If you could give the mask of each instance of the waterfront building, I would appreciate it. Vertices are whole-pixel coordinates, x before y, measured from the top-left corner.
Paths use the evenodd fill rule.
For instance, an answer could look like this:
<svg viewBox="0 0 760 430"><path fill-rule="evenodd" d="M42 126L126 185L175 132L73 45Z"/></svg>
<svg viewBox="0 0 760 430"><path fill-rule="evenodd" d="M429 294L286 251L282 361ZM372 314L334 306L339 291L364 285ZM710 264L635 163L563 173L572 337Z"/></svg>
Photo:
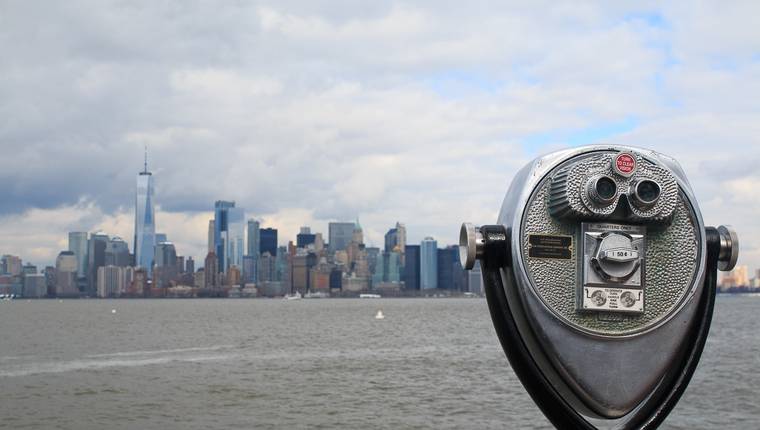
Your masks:
<svg viewBox="0 0 760 430"><path fill-rule="evenodd" d="M220 281L218 263L218 258L215 253L211 252L206 255L204 265L204 284L205 288L215 288L221 285Z"/></svg>
<svg viewBox="0 0 760 430"><path fill-rule="evenodd" d="M311 252L304 252L301 248L300 252L292 257L291 272L291 292L299 292L303 294L307 292L311 283L311 270L316 264L316 255Z"/></svg>
<svg viewBox="0 0 760 430"><path fill-rule="evenodd" d="M245 232L246 226L244 208L235 207L228 210L228 248L225 256L226 260L225 265L225 270L234 264L238 269L242 267L243 261L243 257L246 253L245 242L246 237Z"/></svg>
<svg viewBox="0 0 760 430"><path fill-rule="evenodd" d="M384 251L383 253L377 254L374 258L375 262L375 266L374 270L371 270L372 275L371 276L373 286L378 285L384 281L385 269L384 271L385 261L385 257L386 253Z"/></svg>
<svg viewBox="0 0 760 430"><path fill-rule="evenodd" d="M288 260L292 254L288 253L288 247L282 246L277 248L277 254L275 257L275 280L280 281L288 285L289 279L285 279L285 275L287 274Z"/></svg>
<svg viewBox="0 0 760 430"><path fill-rule="evenodd" d="M237 265L231 265L228 269L225 277L226 285L233 287L234 286L241 286L241 272Z"/></svg>
<svg viewBox="0 0 760 430"><path fill-rule="evenodd" d="M259 282L272 282L277 281L276 268L276 257L275 257L267 251L261 255L261 256L257 261Z"/></svg>
<svg viewBox="0 0 760 430"><path fill-rule="evenodd" d="M21 257L10 255L5 255L2 257L3 273L13 276L20 276L22 273L22 268L23 266Z"/></svg>
<svg viewBox="0 0 760 430"><path fill-rule="evenodd" d="M366 257L368 268L369 274L373 275L379 272L382 274L382 268L383 266L381 262L378 270L378 262L381 253L380 248L376 247L365 247Z"/></svg>
<svg viewBox="0 0 760 430"><path fill-rule="evenodd" d="M257 270L257 258L252 255L247 255L243 257L242 276L244 283L255 283L258 281Z"/></svg>
<svg viewBox="0 0 760 430"><path fill-rule="evenodd" d="M215 201L214 235L214 252L217 257L217 265L220 271L226 271L228 259L228 254L230 246L229 241L230 237L229 232L229 210L235 207L235 201L220 201Z"/></svg>
<svg viewBox="0 0 760 430"><path fill-rule="evenodd" d="M261 253L260 248L260 221L253 219L249 219L247 223L247 255L254 257L254 259L257 259Z"/></svg>
<svg viewBox="0 0 760 430"><path fill-rule="evenodd" d="M87 269L88 259L87 251L88 251L88 232L69 232L68 237L68 250L74 253L77 259L77 278L86 278L88 273Z"/></svg>
<svg viewBox="0 0 760 430"><path fill-rule="evenodd" d="M384 238L385 245L384 252L396 252L400 254L400 263L403 267L404 259L404 255L406 244L406 229L404 224L397 222L394 228L389 229Z"/></svg>
<svg viewBox="0 0 760 430"><path fill-rule="evenodd" d="M209 220L209 221L207 237L207 253L214 252L215 252L215 243L214 239L215 225L215 221L216 220L213 219Z"/></svg>
<svg viewBox="0 0 760 430"><path fill-rule="evenodd" d="M145 297L149 296L150 288L147 271L146 268L136 267L132 273L133 278L131 283L128 287L128 294L133 297Z"/></svg>
<svg viewBox="0 0 760 430"><path fill-rule="evenodd" d="M401 280L401 268L400 263L401 257L401 253L396 251L385 253L383 270L384 268L384 281L388 283L399 283Z"/></svg>
<svg viewBox="0 0 760 430"><path fill-rule="evenodd" d="M331 270L329 283L331 292L340 292L342 289L342 283L343 273L340 269L336 267Z"/></svg>
<svg viewBox="0 0 760 430"><path fill-rule="evenodd" d="M54 297L56 292L55 290L56 280L56 271L55 267L51 266L46 266L42 272L45 278L47 296Z"/></svg>
<svg viewBox="0 0 760 430"><path fill-rule="evenodd" d="M317 232L319 233L315 233L314 246L314 248L316 252L321 253L324 249L324 241L322 233Z"/></svg>
<svg viewBox="0 0 760 430"><path fill-rule="evenodd" d="M260 241L259 254L262 255L267 252L272 256L278 256L278 233L277 229L271 228L265 228L259 230L259 239Z"/></svg>
<svg viewBox="0 0 760 430"><path fill-rule="evenodd" d="M124 240L119 237L115 236L108 242L105 257L105 265L112 265L120 267L126 267L132 265L128 244Z"/></svg>
<svg viewBox="0 0 760 430"><path fill-rule="evenodd" d="M342 291L346 292L357 293L364 292L369 290L369 279L365 277L358 277L354 275L343 277L342 282Z"/></svg>
<svg viewBox="0 0 760 430"><path fill-rule="evenodd" d="M404 277L405 289L410 290L420 290L420 245L406 245L405 248L406 263L404 266Z"/></svg>
<svg viewBox="0 0 760 430"><path fill-rule="evenodd" d="M721 285L722 288L748 287L749 285L748 267L745 265L736 265L734 269L729 272L722 272Z"/></svg>
<svg viewBox="0 0 760 430"><path fill-rule="evenodd" d="M437 241L431 237L427 237L421 242L420 249L420 289L423 290L438 288L437 280L438 276L437 259Z"/></svg>
<svg viewBox="0 0 760 430"><path fill-rule="evenodd" d="M104 298L119 297L121 293L125 291L126 273L126 268L110 265L98 267L97 276L97 297Z"/></svg>
<svg viewBox="0 0 760 430"><path fill-rule="evenodd" d="M194 259L190 256L186 258L185 267L185 273L193 274L195 271L195 264Z"/></svg>
<svg viewBox="0 0 760 430"><path fill-rule="evenodd" d="M80 292L77 287L78 260L76 254L72 251L61 251L56 259L55 295L59 297L74 296L78 296Z"/></svg>
<svg viewBox="0 0 760 430"><path fill-rule="evenodd" d="M32 274L36 274L38 273L37 266L34 265L30 263L29 263L22 265L22 276L25 275Z"/></svg>
<svg viewBox="0 0 760 430"><path fill-rule="evenodd" d="M201 268L193 274L193 284L195 288L204 288L206 287L205 280L205 268Z"/></svg>
<svg viewBox="0 0 760 430"><path fill-rule="evenodd" d="M28 298L39 298L47 296L47 285L45 275L34 273L29 273L24 275L23 280L23 297Z"/></svg>
<svg viewBox="0 0 760 430"><path fill-rule="evenodd" d="M464 290L464 283L465 275L464 270L459 260L458 250L458 246L451 246L437 250L437 288L442 289L460 291Z"/></svg>
<svg viewBox="0 0 760 430"><path fill-rule="evenodd" d="M328 247L330 252L334 253L338 251L346 250L354 235L355 225L353 222L330 222L328 225Z"/></svg>
<svg viewBox="0 0 760 430"><path fill-rule="evenodd" d="M177 258L175 246L170 242L162 242L156 245L155 256L154 279L153 277L154 288L167 288L171 285L172 281L176 281L178 274Z"/></svg>
<svg viewBox="0 0 760 430"><path fill-rule="evenodd" d="M467 272L468 282L468 291L473 294L482 295L484 291L483 286L482 272L481 270L480 261L476 260L474 267L469 271Z"/></svg>
<svg viewBox="0 0 760 430"><path fill-rule="evenodd" d="M106 250L108 246L109 238L105 233L99 231L90 235L88 243L88 278L86 294L94 297L97 292L97 277L98 269L106 265ZM151 251L151 260L153 253Z"/></svg>
<svg viewBox="0 0 760 430"><path fill-rule="evenodd" d="M304 227L302 227L302 232L297 235L296 239L296 246L299 248L305 248L309 245L313 245L316 239L316 235L309 232L305 233L304 231Z"/></svg>
<svg viewBox="0 0 760 430"><path fill-rule="evenodd" d="M147 269L149 274L153 263L156 242L154 198L155 192L153 175L147 168L147 151L146 149L144 170L138 174L137 179L136 190L134 244L135 265ZM97 268L88 270L93 277L96 273ZM90 257L87 262L92 261Z"/></svg>

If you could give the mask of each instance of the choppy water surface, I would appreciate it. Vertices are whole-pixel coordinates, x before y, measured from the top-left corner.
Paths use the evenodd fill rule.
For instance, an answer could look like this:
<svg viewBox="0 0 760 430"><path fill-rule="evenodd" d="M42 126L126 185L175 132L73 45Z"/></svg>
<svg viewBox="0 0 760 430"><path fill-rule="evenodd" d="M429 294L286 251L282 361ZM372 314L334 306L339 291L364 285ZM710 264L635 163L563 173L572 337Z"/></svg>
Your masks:
<svg viewBox="0 0 760 430"><path fill-rule="evenodd" d="M1 302L0 312L0 428L129 429L242 428L550 428L510 370L492 327L484 299L411 299L345 300L288 300L54 300ZM760 346L756 317L760 312L760 297L719 296L712 332L698 372L678 407L666 422L665 428L757 428L760 423ZM373 319L379 307L387 315L385 320Z"/></svg>

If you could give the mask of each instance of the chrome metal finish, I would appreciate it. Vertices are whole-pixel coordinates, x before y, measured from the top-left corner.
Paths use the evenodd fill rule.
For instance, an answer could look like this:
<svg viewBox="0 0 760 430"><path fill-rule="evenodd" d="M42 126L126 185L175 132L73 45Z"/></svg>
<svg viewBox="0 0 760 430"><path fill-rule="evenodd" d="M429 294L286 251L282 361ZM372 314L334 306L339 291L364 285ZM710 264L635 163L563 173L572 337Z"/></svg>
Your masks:
<svg viewBox="0 0 760 430"><path fill-rule="evenodd" d="M672 345L672 340L685 337L697 306L692 297L701 292L705 275L705 262L706 249L702 217L696 204L687 204L694 220L697 268L683 298L665 316L638 330L612 336L583 329L572 323L547 306L529 276L521 233L514 235L511 241L511 270L514 275L514 283L510 281L506 271L502 269L506 295L510 304L521 304L512 308L520 332L536 334L526 338L526 344L549 379L554 381L561 391L570 390L567 399L580 399L572 403L580 410L591 407L591 415L600 414L608 418L620 417L640 407L678 352L678 345ZM536 188L567 160L588 154L633 152L639 161L649 161L651 167L641 166L636 173L666 172L667 185L653 211L663 208L662 212L646 220L656 222L675 210L676 205L672 202L680 192L688 203L696 201L685 174L676 161L650 150L610 145L595 145L555 152L539 158L519 171L513 180L501 207L498 222L514 232L520 232L526 219L526 208ZM586 207L577 205L575 200L567 200L570 204L567 211L575 210L587 217L592 214L583 212ZM614 351L617 362L612 366L606 353L589 354L590 351ZM623 377L619 369L629 369L639 377L632 379ZM594 382L600 380L619 381L619 383L600 385ZM565 183L569 185L573 175L585 173L574 171ZM643 361L641 353L645 350L651 351ZM570 192L570 186L561 188Z"/></svg>
<svg viewBox="0 0 760 430"><path fill-rule="evenodd" d="M480 228L470 223L463 223L460 230L459 249L459 253L460 261L465 270L469 270L473 268L476 260L482 258L484 247L484 239Z"/></svg>
<svg viewBox="0 0 760 430"><path fill-rule="evenodd" d="M721 244L719 256L718 269L721 271L730 271L735 267L738 259L739 251L739 241L737 233L731 225L722 225L717 228L720 238L720 244Z"/></svg>
<svg viewBox="0 0 760 430"><path fill-rule="evenodd" d="M489 269L490 290L489 303L505 302L501 309L497 306L491 309L499 334L510 333L505 349L511 361L517 355L529 356L537 369L523 373L540 376L570 407L594 425L603 424L605 428L626 428L658 401L674 367L691 345L694 322L706 318L703 304L714 288L714 258L708 263L708 241L711 256L715 256L717 242L714 229L706 229L697 202L683 170L674 159L650 150L614 145L595 145L559 151L537 158L516 174L502 203L497 227L509 232L507 264ZM460 232L460 258L464 267L469 270L478 258L491 262L490 225L479 228L464 223ZM729 225L717 228L720 239L719 270L731 270L737 263L739 243L736 233ZM509 325L499 325L494 308L509 316ZM600 179L608 178L616 185L614 194L609 183L598 189ZM521 352L508 348L513 338L520 340ZM530 394L542 405L527 383Z"/></svg>

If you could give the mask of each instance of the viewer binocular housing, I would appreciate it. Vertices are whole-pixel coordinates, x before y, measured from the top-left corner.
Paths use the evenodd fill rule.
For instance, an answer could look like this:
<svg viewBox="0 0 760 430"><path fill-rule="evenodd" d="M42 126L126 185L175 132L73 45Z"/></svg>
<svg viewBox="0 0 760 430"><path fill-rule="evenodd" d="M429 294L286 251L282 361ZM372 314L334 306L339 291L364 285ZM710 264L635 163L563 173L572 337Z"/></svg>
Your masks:
<svg viewBox="0 0 760 430"><path fill-rule="evenodd" d="M517 173L503 202L497 224L479 227L464 223L460 235L460 259L467 270L480 259L486 294L494 325L514 371L547 417L559 428L656 428L676 404L694 372L706 339L712 316L717 270L732 270L738 258L738 237L731 227L706 228L686 175L674 159L652 151L621 146L590 146L552 153L534 160Z"/></svg>

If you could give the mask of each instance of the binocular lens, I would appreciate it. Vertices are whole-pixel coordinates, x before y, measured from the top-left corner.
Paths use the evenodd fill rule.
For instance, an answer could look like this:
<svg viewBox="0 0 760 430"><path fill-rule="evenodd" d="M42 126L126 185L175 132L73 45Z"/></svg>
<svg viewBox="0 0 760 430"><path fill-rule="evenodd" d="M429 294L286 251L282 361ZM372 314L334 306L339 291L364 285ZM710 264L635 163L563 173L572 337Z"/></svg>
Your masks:
<svg viewBox="0 0 760 430"><path fill-rule="evenodd" d="M587 192L589 197L595 202L605 206L613 203L617 194L617 187L616 183L612 178L605 176L599 176L591 179L587 186Z"/></svg>
<svg viewBox="0 0 760 430"><path fill-rule="evenodd" d="M660 186L655 182L651 180L641 180L636 184L635 189L636 199L640 202L644 204L650 205L656 202L660 195L661 191Z"/></svg>
<svg viewBox="0 0 760 430"><path fill-rule="evenodd" d="M611 178L607 177L600 177L596 182L596 191L598 196L603 200L607 201L613 198L617 193L617 188L615 182Z"/></svg>

